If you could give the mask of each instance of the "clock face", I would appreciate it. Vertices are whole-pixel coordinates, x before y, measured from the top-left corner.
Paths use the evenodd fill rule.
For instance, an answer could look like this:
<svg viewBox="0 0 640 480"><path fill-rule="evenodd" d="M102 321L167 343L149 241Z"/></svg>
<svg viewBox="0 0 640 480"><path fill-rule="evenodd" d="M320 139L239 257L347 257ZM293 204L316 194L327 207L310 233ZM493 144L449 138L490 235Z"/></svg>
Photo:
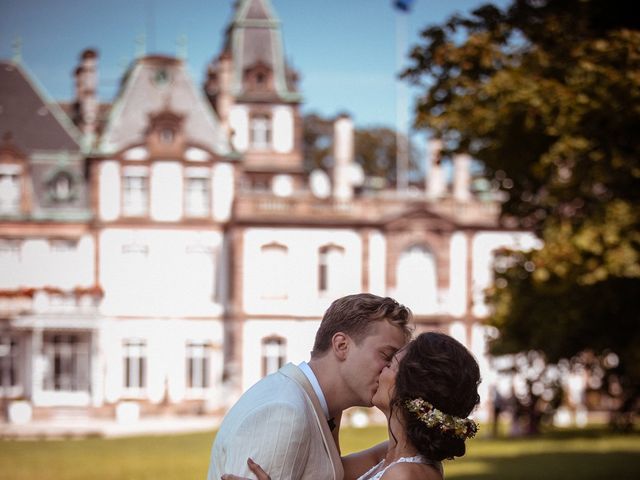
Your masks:
<svg viewBox="0 0 640 480"><path fill-rule="evenodd" d="M153 81L155 85L160 86L164 86L169 84L171 80L170 72L165 68L161 68L156 70L153 77Z"/></svg>

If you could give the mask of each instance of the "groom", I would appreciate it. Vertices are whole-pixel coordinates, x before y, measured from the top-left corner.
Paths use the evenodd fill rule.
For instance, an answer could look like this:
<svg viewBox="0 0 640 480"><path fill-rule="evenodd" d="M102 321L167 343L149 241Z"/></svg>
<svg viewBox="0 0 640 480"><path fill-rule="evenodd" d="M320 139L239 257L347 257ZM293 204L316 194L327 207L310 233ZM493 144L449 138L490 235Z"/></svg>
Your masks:
<svg viewBox="0 0 640 480"><path fill-rule="evenodd" d="M207 480L218 480L223 473L250 476L246 459L251 458L264 468L275 479L342 480L343 472L337 440L340 420L343 410L355 406L370 407L380 372L398 350L409 340L410 332L408 324L411 314L409 310L392 299L369 294L357 294L336 299L326 311L316 335L310 361L296 366L289 363L275 373L264 378L244 393L224 418L212 447Z"/></svg>

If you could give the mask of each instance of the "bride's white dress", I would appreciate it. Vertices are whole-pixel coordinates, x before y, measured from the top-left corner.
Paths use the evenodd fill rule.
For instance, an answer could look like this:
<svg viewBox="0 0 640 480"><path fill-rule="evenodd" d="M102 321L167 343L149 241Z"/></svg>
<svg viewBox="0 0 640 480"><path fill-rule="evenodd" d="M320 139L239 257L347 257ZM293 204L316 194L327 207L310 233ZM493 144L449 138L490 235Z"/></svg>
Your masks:
<svg viewBox="0 0 640 480"><path fill-rule="evenodd" d="M387 469L398 463L420 463L434 466L441 474L444 477L442 466L441 462L436 462L425 459L422 455L418 455L411 457L401 457L397 460L387 465L381 470L377 472L376 471L384 462L384 460L373 467L363 475L356 480L379 480L384 474Z"/></svg>

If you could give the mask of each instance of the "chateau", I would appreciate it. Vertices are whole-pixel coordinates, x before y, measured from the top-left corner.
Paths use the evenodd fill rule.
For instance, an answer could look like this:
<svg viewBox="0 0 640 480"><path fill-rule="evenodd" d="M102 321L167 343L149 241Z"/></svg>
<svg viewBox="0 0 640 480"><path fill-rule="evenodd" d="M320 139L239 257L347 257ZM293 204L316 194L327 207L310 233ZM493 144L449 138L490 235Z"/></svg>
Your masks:
<svg viewBox="0 0 640 480"><path fill-rule="evenodd" d="M463 341L479 359L485 380L492 379L485 351L487 332L481 321L487 314L482 291L492 283L492 252L507 245L528 248L536 244L532 234L504 229L497 222L499 206L492 196L471 190L470 158L463 155L454 158L450 186L434 140L425 160L430 164L423 187L406 191L367 188L354 167L354 126L350 117L340 114L334 123L332 168L307 172L303 167L301 95L297 87L297 74L286 64L279 21L269 0L236 1L235 16L225 32L223 49L213 57L205 79L192 79L183 60L167 56L144 56L132 63L115 98L108 105L97 101L98 52L85 50L75 71L76 99L71 105L50 101L19 62L0 61L0 399L6 411L2 422L27 423L71 414L86 420L111 419L123 422L154 415L202 415L205 423L228 408L242 391L284 363L307 360L321 316L333 298L362 291L391 296L413 309L417 331L440 330ZM482 398L488 399L489 382L483 382Z"/></svg>

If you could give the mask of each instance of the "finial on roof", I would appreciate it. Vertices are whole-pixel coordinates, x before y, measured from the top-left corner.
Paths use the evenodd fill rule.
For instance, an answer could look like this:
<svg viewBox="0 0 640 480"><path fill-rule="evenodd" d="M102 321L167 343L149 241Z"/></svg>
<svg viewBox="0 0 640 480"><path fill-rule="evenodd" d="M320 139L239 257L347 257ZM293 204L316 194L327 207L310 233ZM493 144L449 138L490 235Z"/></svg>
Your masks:
<svg viewBox="0 0 640 480"><path fill-rule="evenodd" d="M177 53L177 57L183 60L187 60L188 48L188 38L186 34L182 34L176 39Z"/></svg>
<svg viewBox="0 0 640 480"><path fill-rule="evenodd" d="M23 44L22 39L20 36L16 36L12 43L13 55L13 61L16 63L20 63L22 60L22 48Z"/></svg>
<svg viewBox="0 0 640 480"><path fill-rule="evenodd" d="M135 54L136 58L141 58L145 56L146 54L146 36L145 34L141 34L136 37L135 42L136 49L135 50Z"/></svg>

